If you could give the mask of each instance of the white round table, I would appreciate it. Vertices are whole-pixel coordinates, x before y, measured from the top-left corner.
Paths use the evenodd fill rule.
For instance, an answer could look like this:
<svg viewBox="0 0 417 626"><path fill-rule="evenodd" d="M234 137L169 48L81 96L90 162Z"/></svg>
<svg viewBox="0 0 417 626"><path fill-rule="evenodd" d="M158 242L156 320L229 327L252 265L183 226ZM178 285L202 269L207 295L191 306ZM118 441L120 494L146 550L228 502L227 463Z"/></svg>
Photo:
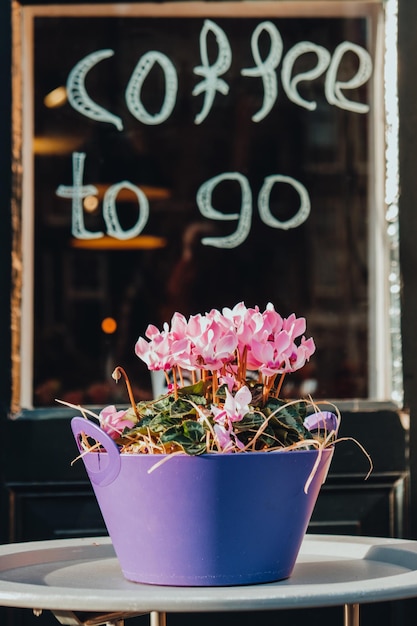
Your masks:
<svg viewBox="0 0 417 626"><path fill-rule="evenodd" d="M133 583L124 579L109 538L93 538L58 540L0 545L0 605L52 611L60 622L67 624L122 624L124 619L141 614L150 613L152 626L163 626L168 612L211 612L272 610L321 607L340 605L345 607L344 618L345 626L359 626L359 604L417 597L417 541L381 538L315 535L306 535L292 576L287 580L265 584L228 587L171 587Z"/></svg>

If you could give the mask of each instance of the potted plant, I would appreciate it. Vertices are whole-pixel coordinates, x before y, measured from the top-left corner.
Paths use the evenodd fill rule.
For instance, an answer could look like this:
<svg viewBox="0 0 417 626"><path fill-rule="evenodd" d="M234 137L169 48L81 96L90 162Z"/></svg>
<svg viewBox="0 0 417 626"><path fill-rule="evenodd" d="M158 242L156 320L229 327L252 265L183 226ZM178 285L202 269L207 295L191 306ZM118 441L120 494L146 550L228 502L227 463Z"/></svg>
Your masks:
<svg viewBox="0 0 417 626"><path fill-rule="evenodd" d="M285 400L280 397L284 378L304 365L315 351L314 340L304 338L306 321L293 315L283 319L270 303L263 312L240 303L231 309L215 310L186 318L177 312L161 331L151 324L136 344L135 351L151 371L163 370L167 378L167 393L151 401L135 401L126 371L118 366L112 376L126 381L131 407L122 410L110 405L97 415L79 406L83 416L72 418L72 429L125 577L136 582L170 585L231 585L274 581L290 576L321 486L328 472L340 419L337 409L322 410L309 398Z"/></svg>

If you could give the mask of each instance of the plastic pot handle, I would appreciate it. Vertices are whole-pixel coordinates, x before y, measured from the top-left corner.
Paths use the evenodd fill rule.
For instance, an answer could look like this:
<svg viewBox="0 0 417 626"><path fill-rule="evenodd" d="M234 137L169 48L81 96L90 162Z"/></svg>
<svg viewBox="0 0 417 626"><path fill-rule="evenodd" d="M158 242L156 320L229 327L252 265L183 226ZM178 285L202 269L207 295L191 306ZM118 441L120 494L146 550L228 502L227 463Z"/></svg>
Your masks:
<svg viewBox="0 0 417 626"><path fill-rule="evenodd" d="M338 420L336 415L329 411L318 411L306 417L304 421L304 425L308 430L312 431L316 430L325 431L328 433L333 431L337 434L339 426Z"/></svg>
<svg viewBox="0 0 417 626"><path fill-rule="evenodd" d="M81 417L74 417L71 421L71 427L79 450L83 455L83 460L90 479L95 485L104 486L111 484L117 477L120 471L121 463L119 449L112 439L98 426L89 420ZM107 453L106 458L99 452L95 451L85 453L81 446L79 435L82 433L93 438L103 446Z"/></svg>

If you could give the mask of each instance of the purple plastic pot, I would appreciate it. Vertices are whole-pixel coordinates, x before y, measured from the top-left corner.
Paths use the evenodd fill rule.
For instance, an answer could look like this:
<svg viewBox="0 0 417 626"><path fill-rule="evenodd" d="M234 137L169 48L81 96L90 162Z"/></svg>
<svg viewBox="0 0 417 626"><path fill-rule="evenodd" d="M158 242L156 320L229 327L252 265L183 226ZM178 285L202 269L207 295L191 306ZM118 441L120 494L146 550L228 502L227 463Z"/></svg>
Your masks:
<svg viewBox="0 0 417 626"><path fill-rule="evenodd" d="M121 455L115 443L95 424L81 417L74 417L71 426L79 448L81 432L101 443L107 452L92 452L84 455L83 460L124 575L128 580L144 583L179 586L220 586L271 582L290 577L321 486L326 477L333 453L333 448L324 449L306 495L305 486L311 475L319 453L313 450L219 454L208 454L195 457L186 455L172 456L150 472L154 465L166 457L159 455Z"/></svg>

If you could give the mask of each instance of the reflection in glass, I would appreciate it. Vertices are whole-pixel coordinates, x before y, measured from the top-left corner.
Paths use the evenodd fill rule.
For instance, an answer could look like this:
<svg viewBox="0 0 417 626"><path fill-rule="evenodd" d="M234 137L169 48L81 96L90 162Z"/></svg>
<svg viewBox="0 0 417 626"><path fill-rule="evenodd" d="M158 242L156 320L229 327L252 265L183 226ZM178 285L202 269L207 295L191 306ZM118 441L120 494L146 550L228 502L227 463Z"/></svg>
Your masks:
<svg viewBox="0 0 417 626"><path fill-rule="evenodd" d="M313 79L299 80L297 90L303 102L317 103L313 111L291 100L283 85L281 70L290 51L301 42L312 42L333 56L339 44L348 40L365 51L368 44L367 19L214 19L230 46L230 66L221 77L228 89L216 90L209 112L201 120L207 91L192 94L205 77L193 70L203 66L200 35L205 27L204 18L67 18L39 17L35 19L35 265L34 406L50 406L56 397L82 404L126 403L125 390L110 379L112 368L121 364L135 381L138 400L152 395L150 376L134 354L134 344L149 322L161 326L176 310L188 315L245 301L246 305L264 307L270 300L282 315L305 316L318 349L310 364L287 387L286 394L313 393L315 397L363 398L368 396L368 137L369 113L348 110L329 102L326 92L326 70ZM151 51L160 51L172 64L178 80L175 103L165 122L154 124L138 120L127 105L126 91L138 62ZM278 89L275 104L258 122L253 120L265 105L265 84L261 77L241 70L255 67L252 37L262 20L272 23L282 39L282 55L275 70ZM64 106L49 108L43 99L66 82L72 69L93 52L113 50L85 74L85 87L91 98L122 124L80 114L66 99ZM163 109L167 75L156 62L135 95L150 118ZM74 202L56 190L74 187L73 153L84 155L81 185L93 187L83 200L82 227L92 237L74 238ZM301 183L311 202L307 219L289 230L279 226L292 220L299 210L300 196L295 185L278 182L265 193L267 177L279 175ZM338 80L346 82L358 73L358 54L346 51L338 67ZM297 57L290 76L311 75L318 57L311 51ZM110 233L134 229L146 208L135 188L145 195L149 213L140 232L123 241ZM343 94L348 100L371 106L368 82ZM261 61L269 58L272 40L263 31L257 41ZM209 33L206 40L209 65L215 63L220 43ZM229 219L219 220L198 205L199 189L215 212ZM116 190L116 216L105 218L112 190ZM214 242L228 242L240 228L242 233L238 245L217 247ZM261 197L267 197L270 224L258 206ZM203 185L225 173L229 173L208 191ZM114 332L103 331L103 322L115 320Z"/></svg>

